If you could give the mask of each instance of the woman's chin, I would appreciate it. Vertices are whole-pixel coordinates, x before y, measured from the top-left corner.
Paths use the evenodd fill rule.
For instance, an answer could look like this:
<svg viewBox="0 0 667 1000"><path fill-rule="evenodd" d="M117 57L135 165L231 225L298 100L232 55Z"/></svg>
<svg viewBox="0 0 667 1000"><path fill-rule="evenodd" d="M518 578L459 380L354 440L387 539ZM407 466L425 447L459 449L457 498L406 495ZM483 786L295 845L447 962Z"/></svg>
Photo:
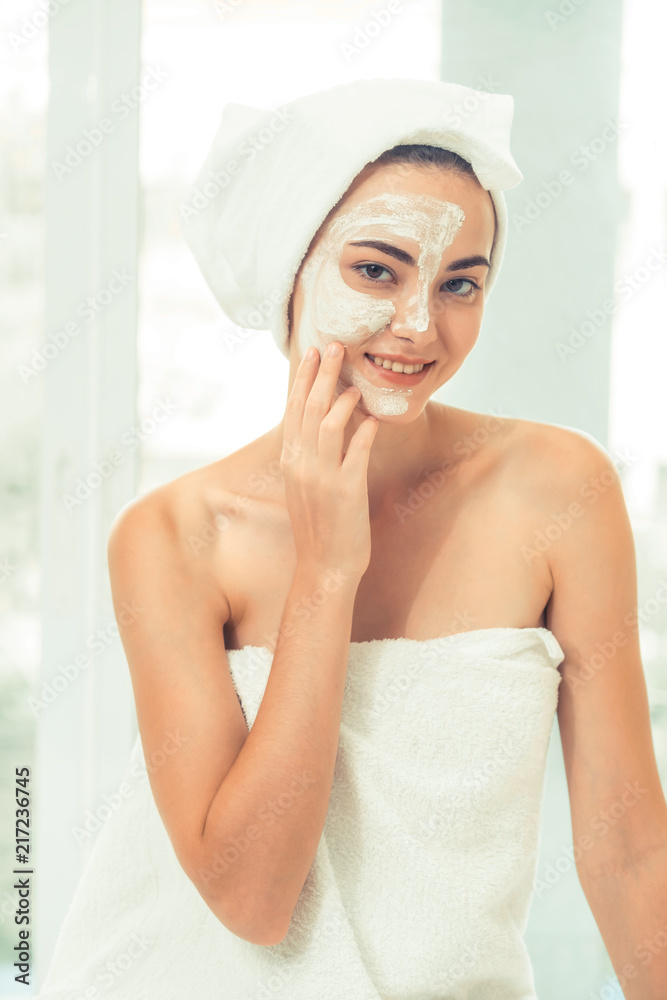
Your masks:
<svg viewBox="0 0 667 1000"><path fill-rule="evenodd" d="M401 424L408 424L415 420L421 410L419 406L415 406L414 402L407 402L406 407L402 412L397 412L392 405L391 410L380 401L379 405L374 405L373 400L366 402L362 395L357 404L354 412L359 413L362 417L373 416L383 423L398 425Z"/></svg>
<svg viewBox="0 0 667 1000"><path fill-rule="evenodd" d="M377 400L378 392L378 387L374 386L364 375L351 365L344 364L335 388L336 398L348 388L353 386L359 389L360 395L353 411L362 417L373 416L382 422L395 423L409 423L415 419L421 408L415 405L416 400L403 396L404 411L398 412L398 405L390 405L389 401L382 398Z"/></svg>

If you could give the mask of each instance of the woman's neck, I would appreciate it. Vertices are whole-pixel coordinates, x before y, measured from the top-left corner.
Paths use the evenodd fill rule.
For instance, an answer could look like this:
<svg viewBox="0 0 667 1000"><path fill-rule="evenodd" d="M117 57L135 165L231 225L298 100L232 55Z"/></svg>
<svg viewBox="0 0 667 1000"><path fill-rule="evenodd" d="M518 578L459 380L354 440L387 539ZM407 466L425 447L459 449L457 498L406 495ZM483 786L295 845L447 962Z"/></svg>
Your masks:
<svg viewBox="0 0 667 1000"><path fill-rule="evenodd" d="M368 469L368 492L371 511L382 507L389 496L404 495L415 482L432 468L441 468L445 461L456 462L460 460L454 452L450 455L447 441L454 443L458 436L454 423L456 412L437 402L429 401L420 415L410 423L400 424L381 421L371 448ZM344 451L366 416L357 407L348 421L344 438ZM280 456L284 432L283 421L270 432L274 449Z"/></svg>

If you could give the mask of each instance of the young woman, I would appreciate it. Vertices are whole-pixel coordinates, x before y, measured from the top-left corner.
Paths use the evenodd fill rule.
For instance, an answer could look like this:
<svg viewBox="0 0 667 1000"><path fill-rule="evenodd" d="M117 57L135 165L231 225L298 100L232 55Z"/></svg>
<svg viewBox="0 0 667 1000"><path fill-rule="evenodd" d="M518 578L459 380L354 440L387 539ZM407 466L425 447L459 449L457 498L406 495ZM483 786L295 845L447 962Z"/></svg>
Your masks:
<svg viewBox="0 0 667 1000"><path fill-rule="evenodd" d="M247 304L245 258L264 282L267 299L280 306L273 330L290 361L288 403L281 423L245 448L135 500L119 514L108 542L113 596L117 611L128 601L143 610L120 631L130 668L141 736L131 759L149 770L103 830L60 940L44 997L535 999L534 977L522 937L535 878L543 773L554 712L558 711L573 819L577 871L628 1000L658 1000L666 978L665 953L641 965L634 949L667 921L667 808L656 768L637 634L624 623L637 602L633 541L618 476L606 452L582 432L515 418L465 411L432 399L461 367L478 337L492 274L495 281L506 238L501 184L483 186L481 160L492 164L508 128L506 96L470 112L454 130L441 123L476 92L448 84L368 80L293 102L283 138L258 150L256 167L291 190L312 183L303 156L323 154L322 142L333 146L320 171L347 182L293 256L298 265L272 299L271 238L291 257L279 183L259 194L257 178L247 164L233 194L211 193L207 240L220 240L226 213L245 211L247 246L224 253L204 271L232 316ZM364 120L380 133L373 156L347 180ZM351 161L339 165L336 122L350 132ZM93 944L93 957L73 970L73 942ZM372 116L402 118L390 143ZM231 149L217 141L218 184ZM491 169L511 166L508 148Z"/></svg>

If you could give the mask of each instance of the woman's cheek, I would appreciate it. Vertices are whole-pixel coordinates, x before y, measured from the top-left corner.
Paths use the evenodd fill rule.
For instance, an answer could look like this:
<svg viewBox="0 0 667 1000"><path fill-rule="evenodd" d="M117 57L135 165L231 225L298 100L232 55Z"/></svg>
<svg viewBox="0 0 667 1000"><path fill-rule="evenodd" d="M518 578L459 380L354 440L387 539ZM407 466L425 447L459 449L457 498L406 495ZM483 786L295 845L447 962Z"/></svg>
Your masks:
<svg viewBox="0 0 667 1000"><path fill-rule="evenodd" d="M326 244L304 268L302 275L303 299L303 309L299 332L299 344L301 355L311 345L321 349L334 340L351 345L365 340L386 329L396 312L390 299L377 297L351 288L341 275L339 259L343 248L336 252Z"/></svg>
<svg viewBox="0 0 667 1000"><path fill-rule="evenodd" d="M317 299L316 320L317 328L326 344L336 339L344 344L357 344L383 331L389 325L395 312L393 304L390 300L375 298L352 290L346 287L348 292Z"/></svg>
<svg viewBox="0 0 667 1000"><path fill-rule="evenodd" d="M345 281L341 273L338 257L334 256L323 261L317 279L314 284L314 315L316 327L325 342L337 340L344 344L358 343L384 330L391 321L395 311L392 300L377 297L351 288Z"/></svg>

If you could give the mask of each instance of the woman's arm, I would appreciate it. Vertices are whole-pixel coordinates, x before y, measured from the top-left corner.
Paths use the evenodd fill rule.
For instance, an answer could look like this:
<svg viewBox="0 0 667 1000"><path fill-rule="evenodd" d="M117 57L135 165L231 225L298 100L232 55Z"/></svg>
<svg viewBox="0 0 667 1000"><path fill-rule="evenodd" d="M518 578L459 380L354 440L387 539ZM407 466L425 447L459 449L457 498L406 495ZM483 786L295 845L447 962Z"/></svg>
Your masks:
<svg viewBox="0 0 667 1000"><path fill-rule="evenodd" d="M333 779L352 616L358 580L349 574L324 604L315 604L308 620L293 611L325 582L325 573L298 568L293 580L265 694L250 735L234 688L224 647L223 628L230 611L193 558L179 552L178 540L156 499L128 507L114 526L108 550L114 600L119 624L124 602L140 610L133 622L119 627L131 674L145 759L164 759L158 752L169 737L178 750L149 772L153 796L180 863L212 911L233 933L257 944L275 944L284 936L322 833Z"/></svg>
<svg viewBox="0 0 667 1000"><path fill-rule="evenodd" d="M366 465L377 422L366 419L353 435L341 465L344 429L358 398L357 389L331 402L341 358L300 370L288 406L284 429L293 447L286 492L297 545L297 561L266 687L252 730L248 731L233 685L224 646L223 627L231 612L219 584L218 550L195 560L183 541L201 526L200 513L184 524L186 502L166 504L163 490L132 504L116 519L109 542L109 563L114 603L131 674L143 747L147 760L172 733L179 749L149 774L153 795L180 864L214 914L237 935L257 944L273 945L284 938L321 837L330 798L337 750L355 596L371 554ZM132 602L139 610L131 624L123 625L122 605ZM327 593L327 601L309 601L316 591ZM300 614L306 601L310 614Z"/></svg>
<svg viewBox="0 0 667 1000"><path fill-rule="evenodd" d="M664 1000L667 978L667 806L659 777L652 739L647 692L641 660L637 624L637 587L634 542L618 474L607 453L589 438L564 428L553 428L549 449L554 481L562 484L546 515L545 526L560 523L561 533L545 553L553 576L553 592L547 607L547 624L565 652L559 696L558 715L569 793L577 873L627 1000Z"/></svg>

